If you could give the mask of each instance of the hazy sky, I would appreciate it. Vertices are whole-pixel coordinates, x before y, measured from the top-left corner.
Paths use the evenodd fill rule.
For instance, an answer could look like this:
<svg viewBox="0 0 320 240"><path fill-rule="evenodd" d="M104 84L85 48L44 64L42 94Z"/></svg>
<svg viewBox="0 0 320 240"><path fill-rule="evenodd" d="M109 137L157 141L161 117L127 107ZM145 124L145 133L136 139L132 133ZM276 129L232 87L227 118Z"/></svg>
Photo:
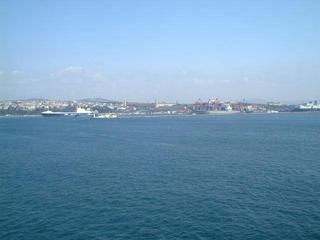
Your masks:
<svg viewBox="0 0 320 240"><path fill-rule="evenodd" d="M229 1L173 0L168 1L136 0L127 1L117 0L89 0L85 1L77 0L26 1L2 0L0 4L0 99L12 99L37 97L75 99L86 97L101 97L119 100L153 101L157 99L171 101L192 102L199 98L206 99L213 96L225 99L257 99L291 101L320 99L320 0L303 0L299 1L289 0L248 1L240 0Z"/></svg>

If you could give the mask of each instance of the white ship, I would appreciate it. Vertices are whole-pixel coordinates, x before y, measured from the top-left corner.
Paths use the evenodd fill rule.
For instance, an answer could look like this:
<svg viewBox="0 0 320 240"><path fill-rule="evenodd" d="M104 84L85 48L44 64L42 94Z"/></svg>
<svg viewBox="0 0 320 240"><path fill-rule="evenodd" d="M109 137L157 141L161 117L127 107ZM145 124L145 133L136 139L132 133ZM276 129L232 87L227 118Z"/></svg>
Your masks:
<svg viewBox="0 0 320 240"><path fill-rule="evenodd" d="M320 111L320 103L317 102L319 101L313 101L315 102L311 102L304 104L300 105L294 110L299 111Z"/></svg>
<svg viewBox="0 0 320 240"><path fill-rule="evenodd" d="M93 112L82 108L77 108L77 111L75 112L55 112L48 110L41 113L42 116L47 117L71 116L73 117L86 116L92 116L93 114Z"/></svg>
<svg viewBox="0 0 320 240"><path fill-rule="evenodd" d="M268 114L272 114L279 113L279 111L273 110L268 110L267 112Z"/></svg>
<svg viewBox="0 0 320 240"><path fill-rule="evenodd" d="M92 119L113 119L118 118L118 115L114 113L104 113L96 114L97 113L93 114Z"/></svg>

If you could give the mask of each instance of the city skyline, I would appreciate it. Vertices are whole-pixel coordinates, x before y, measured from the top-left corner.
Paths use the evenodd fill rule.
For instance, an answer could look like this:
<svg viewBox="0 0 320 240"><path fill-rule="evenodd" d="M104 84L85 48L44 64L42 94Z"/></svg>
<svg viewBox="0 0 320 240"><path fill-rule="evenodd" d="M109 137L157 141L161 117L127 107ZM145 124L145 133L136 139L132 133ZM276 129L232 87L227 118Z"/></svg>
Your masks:
<svg viewBox="0 0 320 240"><path fill-rule="evenodd" d="M234 100L248 99L265 101L304 102L320 98L320 48L319 44L320 30L320 3L316 1L270 1L263 3L248 1L226 1L222 3L216 3L209 1L192 2L176 1L155 2L143 1L136 2L124 1L53 1L1 1L0 27L4 34L0 41L0 99L46 98L53 99L75 99L101 97L109 99L148 102L152 102L156 99L168 101L193 102L198 98L207 99L211 97Z"/></svg>

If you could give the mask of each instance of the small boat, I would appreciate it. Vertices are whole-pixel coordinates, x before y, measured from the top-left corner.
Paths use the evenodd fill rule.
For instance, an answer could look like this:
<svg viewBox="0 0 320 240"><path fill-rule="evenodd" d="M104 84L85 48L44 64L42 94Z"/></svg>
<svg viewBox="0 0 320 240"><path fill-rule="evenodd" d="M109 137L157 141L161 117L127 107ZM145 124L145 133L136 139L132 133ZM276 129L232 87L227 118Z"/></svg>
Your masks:
<svg viewBox="0 0 320 240"><path fill-rule="evenodd" d="M118 115L114 113L100 113L98 114L94 114L91 119L113 119L118 118Z"/></svg>
<svg viewBox="0 0 320 240"><path fill-rule="evenodd" d="M273 110L268 110L267 113L270 114L279 113L279 111Z"/></svg>

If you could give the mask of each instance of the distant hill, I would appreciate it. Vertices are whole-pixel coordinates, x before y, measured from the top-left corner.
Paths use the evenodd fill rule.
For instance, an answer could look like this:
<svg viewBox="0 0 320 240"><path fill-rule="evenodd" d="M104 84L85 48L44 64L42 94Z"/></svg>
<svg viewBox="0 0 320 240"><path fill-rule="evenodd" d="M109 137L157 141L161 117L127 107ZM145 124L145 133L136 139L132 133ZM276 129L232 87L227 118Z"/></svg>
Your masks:
<svg viewBox="0 0 320 240"><path fill-rule="evenodd" d="M103 98L82 98L84 99L80 99L77 101L86 102L119 102L121 101L117 101Z"/></svg>
<svg viewBox="0 0 320 240"><path fill-rule="evenodd" d="M27 98L25 99L21 99L11 100L14 101L51 101L49 99L43 98Z"/></svg>

